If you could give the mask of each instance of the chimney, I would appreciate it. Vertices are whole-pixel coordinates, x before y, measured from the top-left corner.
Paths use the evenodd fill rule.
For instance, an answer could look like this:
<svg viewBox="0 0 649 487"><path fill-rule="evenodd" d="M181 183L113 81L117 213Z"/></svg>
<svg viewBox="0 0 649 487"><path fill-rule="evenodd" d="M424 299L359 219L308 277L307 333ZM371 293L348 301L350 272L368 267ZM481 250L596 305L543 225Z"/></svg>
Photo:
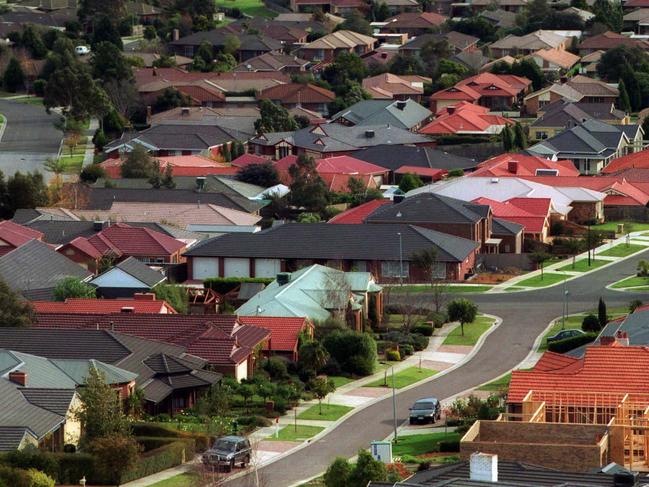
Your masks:
<svg viewBox="0 0 649 487"><path fill-rule="evenodd" d="M196 178L196 187L199 192L203 190L206 181L206 177L202 176L200 176Z"/></svg>
<svg viewBox="0 0 649 487"><path fill-rule="evenodd" d="M478 482L498 482L498 456L494 454L489 454L478 452L473 452L470 457L470 480Z"/></svg>
<svg viewBox="0 0 649 487"><path fill-rule="evenodd" d="M173 29L172 34L172 40L175 41L179 40L180 36L180 34L179 29L175 28L177 29Z"/></svg>
<svg viewBox="0 0 649 487"><path fill-rule="evenodd" d="M185 117L190 115L190 108L188 107L182 107L181 110L181 117Z"/></svg>
<svg viewBox="0 0 649 487"><path fill-rule="evenodd" d="M137 301L155 301L157 296L153 293L134 293L133 298Z"/></svg>
<svg viewBox="0 0 649 487"><path fill-rule="evenodd" d="M600 339L600 345L603 346L612 346L616 341L616 340L615 336L601 336Z"/></svg>
<svg viewBox="0 0 649 487"><path fill-rule="evenodd" d="M495 178L491 178L491 182L492 184L496 184L499 183L499 178L493 177Z"/></svg>
<svg viewBox="0 0 649 487"><path fill-rule="evenodd" d="M513 160L510 160L508 163L508 172L512 174L517 174L518 168L518 162Z"/></svg>
<svg viewBox="0 0 649 487"><path fill-rule="evenodd" d="M405 198L406 197L402 194L395 194L393 197L393 204L397 204L402 202Z"/></svg>
<svg viewBox="0 0 649 487"><path fill-rule="evenodd" d="M121 308L121 313L129 313L131 314L135 312L135 308L131 306L125 306ZM114 332L114 327L112 323L110 324L113 329Z"/></svg>
<svg viewBox="0 0 649 487"><path fill-rule="evenodd" d="M17 370L18 371L13 371L9 373L9 380L14 383L23 386L23 387L27 386L27 373L23 371Z"/></svg>
<svg viewBox="0 0 649 487"><path fill-rule="evenodd" d="M365 137L368 138L374 138L375 134L374 130L366 130L365 133Z"/></svg>
<svg viewBox="0 0 649 487"><path fill-rule="evenodd" d="M449 115L455 113L455 108L454 106L450 106L446 108L447 112Z"/></svg>
<svg viewBox="0 0 649 487"><path fill-rule="evenodd" d="M102 231L104 229L108 226L106 221L94 221L93 224L93 231L98 232Z"/></svg>
<svg viewBox="0 0 649 487"><path fill-rule="evenodd" d="M276 279L279 286L282 286L289 283L290 281L290 273L282 272L283 273L278 273Z"/></svg>
<svg viewBox="0 0 649 487"><path fill-rule="evenodd" d="M406 108L407 102L405 101L397 101L396 108L402 111Z"/></svg>
<svg viewBox="0 0 649 487"><path fill-rule="evenodd" d="M616 333L615 337L617 344L621 345L622 346L629 346L629 337L627 332L622 330L618 330Z"/></svg>

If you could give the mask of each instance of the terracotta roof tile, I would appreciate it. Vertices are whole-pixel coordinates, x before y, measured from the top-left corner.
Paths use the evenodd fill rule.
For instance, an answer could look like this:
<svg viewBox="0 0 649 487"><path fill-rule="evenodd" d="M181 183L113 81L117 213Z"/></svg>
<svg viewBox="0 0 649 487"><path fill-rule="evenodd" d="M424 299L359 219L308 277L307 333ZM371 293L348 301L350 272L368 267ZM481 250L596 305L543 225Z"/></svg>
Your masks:
<svg viewBox="0 0 649 487"><path fill-rule="evenodd" d="M274 351L297 351L300 333L307 328L311 326L307 318L299 317L281 317L259 316L239 316L239 321L244 324L266 329L271 332L271 339L267 345L267 349Z"/></svg>
<svg viewBox="0 0 649 487"><path fill-rule="evenodd" d="M290 83L267 88L259 93L257 98L262 99L279 100L283 103L330 103L336 98L335 94L331 91L321 87L312 84Z"/></svg>
<svg viewBox="0 0 649 487"><path fill-rule="evenodd" d="M351 208L335 216L327 222L331 224L359 224L364 223L365 219L378 208L384 205L391 204L393 203L387 199L375 199L353 208Z"/></svg>
<svg viewBox="0 0 649 487"><path fill-rule="evenodd" d="M57 313L80 314L86 314L119 313L125 308L132 308L132 313L164 313L168 312L175 313L175 310L168 304L162 300L128 299L94 299L68 298L64 302L38 301L32 302L32 306L37 313Z"/></svg>

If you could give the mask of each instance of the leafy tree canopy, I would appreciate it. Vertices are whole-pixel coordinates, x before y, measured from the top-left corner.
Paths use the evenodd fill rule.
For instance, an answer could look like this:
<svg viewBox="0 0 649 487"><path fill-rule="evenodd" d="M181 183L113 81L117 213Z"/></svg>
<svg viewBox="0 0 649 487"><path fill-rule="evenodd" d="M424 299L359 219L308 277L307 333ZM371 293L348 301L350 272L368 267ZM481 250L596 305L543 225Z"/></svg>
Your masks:
<svg viewBox="0 0 649 487"><path fill-rule="evenodd" d="M68 298L96 298L96 288L78 278L70 276L65 278L57 284L54 290L54 294L56 301L64 301Z"/></svg>

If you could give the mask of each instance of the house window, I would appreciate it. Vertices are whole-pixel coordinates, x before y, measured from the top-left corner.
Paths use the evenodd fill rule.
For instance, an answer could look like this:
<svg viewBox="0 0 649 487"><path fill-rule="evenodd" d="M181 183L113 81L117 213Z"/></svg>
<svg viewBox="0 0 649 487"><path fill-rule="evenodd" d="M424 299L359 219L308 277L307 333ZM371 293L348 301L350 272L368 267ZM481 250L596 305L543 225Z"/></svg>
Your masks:
<svg viewBox="0 0 649 487"><path fill-rule="evenodd" d="M402 262L398 261L383 261L381 264L381 273L383 277L394 278L405 278L409 277L409 262L405 261Z"/></svg>
<svg viewBox="0 0 649 487"><path fill-rule="evenodd" d="M172 407L173 411L177 411L185 408L186 404L185 397L173 397L172 402Z"/></svg>
<svg viewBox="0 0 649 487"><path fill-rule="evenodd" d="M281 146L277 148L278 158L282 158L287 156L290 155L290 148L286 146Z"/></svg>
<svg viewBox="0 0 649 487"><path fill-rule="evenodd" d="M537 131L536 134L536 138L539 139L544 139L548 138L547 132L543 131Z"/></svg>

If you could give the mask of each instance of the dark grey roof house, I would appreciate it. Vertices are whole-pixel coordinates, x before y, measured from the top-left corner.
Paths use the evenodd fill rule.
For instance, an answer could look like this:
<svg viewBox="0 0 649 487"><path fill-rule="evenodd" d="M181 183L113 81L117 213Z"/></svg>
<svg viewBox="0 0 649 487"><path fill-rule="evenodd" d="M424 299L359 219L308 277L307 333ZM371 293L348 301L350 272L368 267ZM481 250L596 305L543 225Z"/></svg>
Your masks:
<svg viewBox="0 0 649 487"><path fill-rule="evenodd" d="M366 126L388 124L407 130L415 131L419 128L433 116L432 112L418 103L410 99L406 100L363 100L337 113L331 117L331 121L343 124L349 126Z"/></svg>
<svg viewBox="0 0 649 487"><path fill-rule="evenodd" d="M97 287L97 293L100 297L111 298L115 298L132 297L135 293L151 291L156 285L166 281L166 276L159 271L155 270L133 257L129 257L114 266L90 280L89 283Z"/></svg>
<svg viewBox="0 0 649 487"><path fill-rule="evenodd" d="M420 147L409 145L402 146L384 145L379 145L360 150L354 153L354 157L388 169L393 172L404 166L412 166L424 168L441 169L447 170L460 169L466 171L474 170L480 161L456 155L440 150L429 147Z"/></svg>
<svg viewBox="0 0 649 487"><path fill-rule="evenodd" d="M553 129L557 131L572 127L592 119L607 123L616 124L621 124L627 119L627 114L623 111L615 108L613 103L605 103L572 102L564 100L560 100L539 109L539 117L530 125L530 134L533 138L536 131L541 130L547 132Z"/></svg>
<svg viewBox="0 0 649 487"><path fill-rule="evenodd" d="M205 41L209 42L215 50L221 51L227 44L228 38L233 37L239 40L240 44L236 52L235 56L240 63L252 58L268 52L280 53L284 45L279 41L262 35L252 34L242 34L236 35L222 29L214 29L216 30L198 32L171 42L167 46L176 54L188 57L193 57L201 44Z"/></svg>

